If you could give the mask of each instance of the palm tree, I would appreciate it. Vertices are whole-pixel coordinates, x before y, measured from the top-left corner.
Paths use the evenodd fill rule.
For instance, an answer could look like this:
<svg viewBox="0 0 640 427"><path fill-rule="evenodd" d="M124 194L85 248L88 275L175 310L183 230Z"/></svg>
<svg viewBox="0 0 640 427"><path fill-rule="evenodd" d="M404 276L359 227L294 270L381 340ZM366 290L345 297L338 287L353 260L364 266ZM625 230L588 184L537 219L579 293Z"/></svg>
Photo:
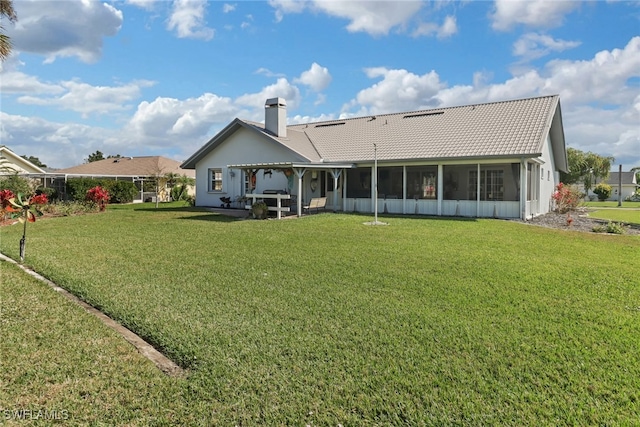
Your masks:
<svg viewBox="0 0 640 427"><path fill-rule="evenodd" d="M4 61L10 55L12 48L11 42L9 37L4 33L4 28L0 24L0 60ZM12 0L0 0L0 18L6 18L12 23L17 20L17 16L14 10Z"/></svg>

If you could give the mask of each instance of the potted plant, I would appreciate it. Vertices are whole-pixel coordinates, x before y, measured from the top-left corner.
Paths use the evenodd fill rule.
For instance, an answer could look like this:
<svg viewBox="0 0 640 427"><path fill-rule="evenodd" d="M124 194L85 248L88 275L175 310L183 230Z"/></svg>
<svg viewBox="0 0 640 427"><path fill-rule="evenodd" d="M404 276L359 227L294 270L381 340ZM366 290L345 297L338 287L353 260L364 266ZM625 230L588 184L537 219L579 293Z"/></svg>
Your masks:
<svg viewBox="0 0 640 427"><path fill-rule="evenodd" d="M268 214L268 208L267 204L263 201L257 201L252 205L251 210L252 215L254 219L263 219L267 218Z"/></svg>

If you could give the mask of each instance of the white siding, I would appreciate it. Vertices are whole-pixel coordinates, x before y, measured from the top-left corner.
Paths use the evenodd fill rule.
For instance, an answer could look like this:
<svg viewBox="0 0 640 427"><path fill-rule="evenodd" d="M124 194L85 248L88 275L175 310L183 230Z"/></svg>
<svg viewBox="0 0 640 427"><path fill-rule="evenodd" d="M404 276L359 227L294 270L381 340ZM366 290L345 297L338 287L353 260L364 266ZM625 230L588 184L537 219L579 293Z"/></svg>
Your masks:
<svg viewBox="0 0 640 427"><path fill-rule="evenodd" d="M559 172L556 172L550 136L547 135L541 158L545 163L540 167L543 169L539 181L540 186L539 209L539 213L543 214L550 212L551 198L559 181Z"/></svg>
<svg viewBox="0 0 640 427"><path fill-rule="evenodd" d="M233 201L239 196L243 195L243 173L239 170L230 171L226 165L235 164L243 164L277 162L298 161L292 153L278 144L267 141L262 136L255 134L249 130L241 128L228 138L220 145L210 152L196 164L196 206L220 206L220 197L230 197ZM287 180L284 174L276 171L264 178L262 169L257 175L256 186L256 193L268 189L287 189ZM222 169L223 177L223 187L221 192L209 192L209 171L212 167Z"/></svg>

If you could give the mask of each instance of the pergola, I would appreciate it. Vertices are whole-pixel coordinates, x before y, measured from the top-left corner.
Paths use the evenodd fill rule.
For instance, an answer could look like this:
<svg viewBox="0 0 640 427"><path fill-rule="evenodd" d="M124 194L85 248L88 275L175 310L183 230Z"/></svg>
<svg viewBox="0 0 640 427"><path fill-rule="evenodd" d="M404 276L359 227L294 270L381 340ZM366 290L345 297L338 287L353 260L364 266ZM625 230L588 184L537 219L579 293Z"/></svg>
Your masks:
<svg viewBox="0 0 640 427"><path fill-rule="evenodd" d="M345 169L350 169L356 166L351 163L308 163L286 162L271 162L267 163L237 164L227 165L228 169L239 169L244 171L250 176L255 175L260 169L267 170L283 170L281 171L291 170L298 179L297 190L297 216L302 216L302 183L305 173L310 170L322 170L329 171L333 177L334 189L333 187L334 195L337 190L338 180ZM267 195L253 194L254 198L260 196L269 196ZM347 190L343 186L343 191Z"/></svg>

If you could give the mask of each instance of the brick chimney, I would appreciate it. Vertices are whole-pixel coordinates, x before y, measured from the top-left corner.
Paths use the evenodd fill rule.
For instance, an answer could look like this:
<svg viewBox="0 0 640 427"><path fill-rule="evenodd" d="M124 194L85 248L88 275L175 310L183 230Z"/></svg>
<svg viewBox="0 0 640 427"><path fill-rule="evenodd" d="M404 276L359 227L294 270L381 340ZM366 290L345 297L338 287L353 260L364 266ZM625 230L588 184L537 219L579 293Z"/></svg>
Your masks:
<svg viewBox="0 0 640 427"><path fill-rule="evenodd" d="M279 98L271 98L266 100L265 109L265 129L271 133L278 137L287 137L286 120L286 99L277 97Z"/></svg>

